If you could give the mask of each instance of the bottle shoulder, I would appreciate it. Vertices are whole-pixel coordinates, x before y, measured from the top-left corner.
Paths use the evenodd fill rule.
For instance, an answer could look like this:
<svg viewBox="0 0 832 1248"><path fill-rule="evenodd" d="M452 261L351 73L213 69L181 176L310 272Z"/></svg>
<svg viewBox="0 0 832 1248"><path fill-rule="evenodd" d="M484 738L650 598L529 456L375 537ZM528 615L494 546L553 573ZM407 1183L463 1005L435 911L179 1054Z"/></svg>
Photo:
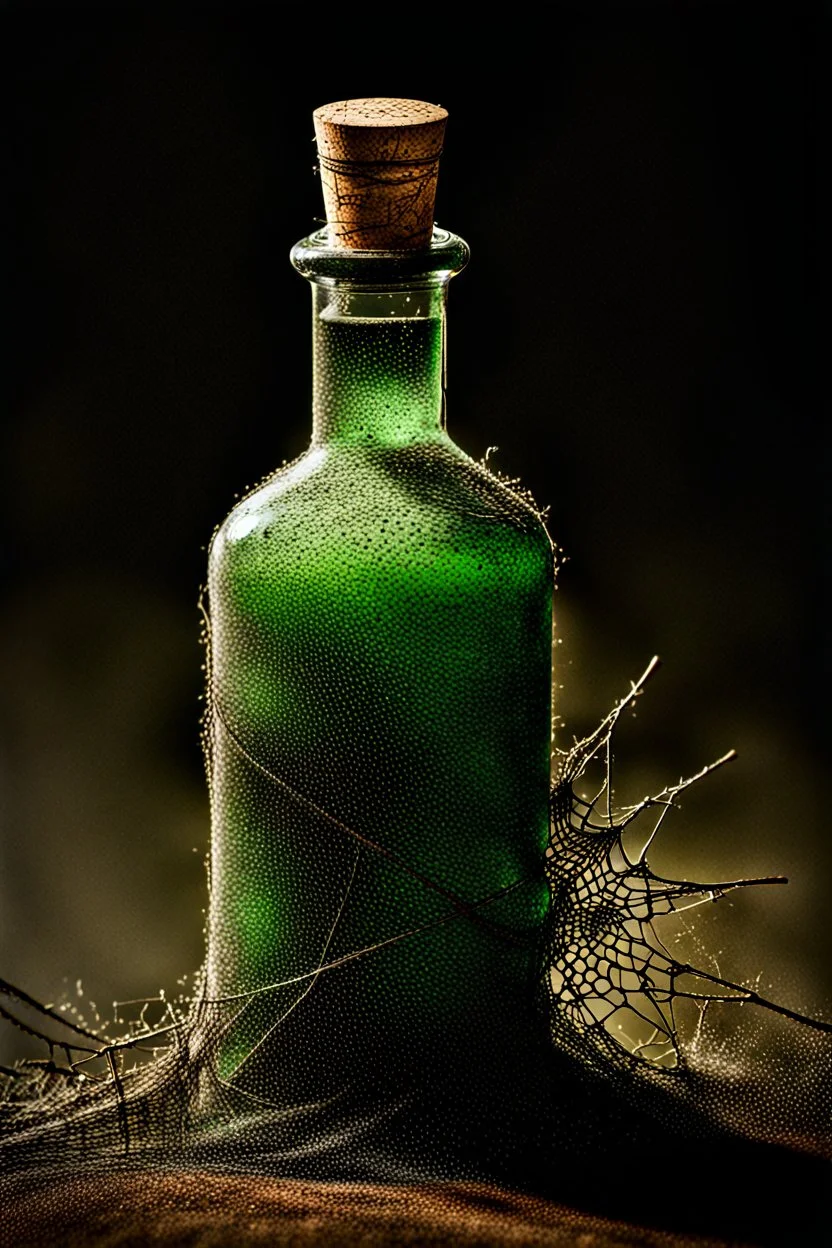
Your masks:
<svg viewBox="0 0 832 1248"><path fill-rule="evenodd" d="M444 434L434 440L393 447L342 446L335 444L314 444L295 460L280 467L234 506L217 531L231 540L263 526L289 519L293 514L330 513L346 516L366 509L457 513L460 517L479 516L517 528L520 532L537 534L550 541L541 514L526 496L493 474L485 464L475 461Z"/></svg>
<svg viewBox="0 0 832 1248"><path fill-rule="evenodd" d="M379 541L392 558L396 549L408 547L429 553L443 543L474 549L496 546L505 551L518 546L549 565L553 559L552 544L541 515L528 500L475 461L443 434L434 440L394 447L315 445L297 459L279 469L234 506L213 537L210 561L262 556L291 546L294 561L333 546L353 552L351 558L360 560L362 551L380 553Z"/></svg>

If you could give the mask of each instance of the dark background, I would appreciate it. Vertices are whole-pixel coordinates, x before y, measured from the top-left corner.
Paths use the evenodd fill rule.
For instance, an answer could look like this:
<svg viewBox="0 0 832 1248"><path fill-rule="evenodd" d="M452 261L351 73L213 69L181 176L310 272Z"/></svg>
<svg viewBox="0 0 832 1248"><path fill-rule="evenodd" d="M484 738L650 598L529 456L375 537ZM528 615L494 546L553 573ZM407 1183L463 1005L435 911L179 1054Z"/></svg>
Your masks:
<svg viewBox="0 0 832 1248"><path fill-rule="evenodd" d="M734 745L741 758L688 797L655 849L656 866L705 879L784 871L791 888L709 908L699 928L708 967L754 979L794 1007L829 1011L831 850L825 799L827 690L823 687L823 495L826 479L816 382L815 98L822 30L811 5L669 4L571 7L511 10L501 22L433 8L414 20L406 41L372 9L340 18L279 6L4 6L2 13L7 128L7 401L2 436L0 659L0 974L51 1000L82 988L108 1014L111 1000L169 990L200 964L209 818L198 731L202 677L197 602L210 532L245 487L305 447L309 430L309 296L287 253L321 214L310 113L319 104L351 96L401 94L444 104L450 112L436 218L471 242L472 266L455 282L450 305L450 431L474 457L498 444L497 465L532 489L567 557L557 600L560 745L592 726L658 651L666 664L620 738L621 800L695 770Z"/></svg>

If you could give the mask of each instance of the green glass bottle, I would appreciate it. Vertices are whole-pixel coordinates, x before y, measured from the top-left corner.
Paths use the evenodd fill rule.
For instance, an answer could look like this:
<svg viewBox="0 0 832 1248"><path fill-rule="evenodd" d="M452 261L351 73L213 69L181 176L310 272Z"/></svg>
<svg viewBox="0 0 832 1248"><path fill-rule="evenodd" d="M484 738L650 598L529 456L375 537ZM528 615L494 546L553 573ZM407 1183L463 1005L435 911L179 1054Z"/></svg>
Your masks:
<svg viewBox="0 0 832 1248"><path fill-rule="evenodd" d="M445 310L448 281L468 260L464 241L437 228L423 245L355 250L333 240L331 226L295 245L292 263L313 285L313 436L308 452L268 478L234 508L213 537L209 566L212 840L206 995L231 1009L216 1058L221 1081L269 1104L319 1103L328 1098L453 1083L471 1065L515 1066L528 1050L548 893L542 866L547 837L550 764L553 549L545 527L530 504L455 445L445 429Z"/></svg>

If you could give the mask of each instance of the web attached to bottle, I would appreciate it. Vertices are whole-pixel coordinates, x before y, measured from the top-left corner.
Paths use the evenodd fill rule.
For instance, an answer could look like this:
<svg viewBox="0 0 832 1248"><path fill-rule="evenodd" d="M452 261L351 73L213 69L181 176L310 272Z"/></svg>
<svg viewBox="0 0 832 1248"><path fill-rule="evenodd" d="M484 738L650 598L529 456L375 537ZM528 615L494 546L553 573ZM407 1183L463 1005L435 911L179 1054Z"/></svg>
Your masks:
<svg viewBox="0 0 832 1248"><path fill-rule="evenodd" d="M593 733L560 755L560 774L552 792L550 844L546 853L551 891L546 984L554 1042L598 1070L626 1072L635 1077L691 1077L699 1067L709 1013L717 1006L753 1006L809 1028L820 1048L832 1025L773 1002L756 990L679 959L657 929L657 922L717 901L736 890L765 885L786 885L785 875L709 882L670 880L653 872L646 856L680 795L736 757L733 750L686 779L619 811L612 804L612 748L616 731L660 663L654 658L642 676ZM588 800L575 789L600 760L602 776L600 787ZM630 832L647 820L651 825L635 854L625 843ZM681 1019L680 1011L688 1002L694 1009L694 1025Z"/></svg>
<svg viewBox="0 0 832 1248"><path fill-rule="evenodd" d="M552 791L550 839L545 864L551 890L541 981L553 1050L634 1106L652 1092L663 1095L659 1116L687 1108L750 1139L782 1143L831 1158L832 1023L800 1014L763 996L758 990L694 966L673 954L658 925L737 889L785 882L779 877L708 883L667 880L651 871L647 853L680 794L730 760L730 753L693 776L618 812L611 801L614 734L658 665L655 660L594 732L559 756L560 770ZM247 1011L263 1007L275 1028L307 1006L317 982L352 961L377 956L387 941L332 958L327 940L319 963L294 980L219 1001L207 1000L199 980L192 995L121 1004L121 1015L106 1027L89 1024L76 1004L47 1005L0 979L0 1020L19 1032L31 1053L1 1070L0 1136L8 1169L66 1170L69 1156L118 1167L125 1158L150 1162L179 1157L291 1176L365 1177L370 1148L377 1178L419 1177L394 1155L402 1121L398 1105L293 1105L239 1087L218 1068L220 1048ZM445 922L487 922L492 897L470 902L445 896L446 909L420 928L397 934L393 941L418 940L422 931ZM452 1131L449 1154L438 1168L447 1178L467 1177L463 1164L455 1176ZM628 847L629 834L645 819L651 824L637 853ZM596 766L602 777L594 797L578 795ZM356 835L356 859L383 851ZM378 1157L388 1147L389 1173ZM735 1012L728 1026L723 1011Z"/></svg>

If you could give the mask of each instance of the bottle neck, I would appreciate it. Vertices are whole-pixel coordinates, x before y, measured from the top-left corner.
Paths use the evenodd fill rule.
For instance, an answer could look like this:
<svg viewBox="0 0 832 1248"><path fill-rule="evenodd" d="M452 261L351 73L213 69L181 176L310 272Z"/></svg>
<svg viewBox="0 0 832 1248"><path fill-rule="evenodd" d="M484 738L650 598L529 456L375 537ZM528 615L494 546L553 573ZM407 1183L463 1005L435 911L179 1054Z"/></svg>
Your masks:
<svg viewBox="0 0 832 1248"><path fill-rule="evenodd" d="M313 444L332 443L372 446L399 446L434 439L444 427L445 324L447 281L418 285L393 285L385 289L357 289L349 282L333 281L325 284L313 281Z"/></svg>
<svg viewBox="0 0 832 1248"><path fill-rule="evenodd" d="M445 312L448 281L465 267L470 253L467 244L459 237L436 227L428 247L392 252L351 250L332 245L327 228L296 243L290 256L295 269L312 282L313 295L313 446L328 443L371 446L398 446L440 438L445 422Z"/></svg>

